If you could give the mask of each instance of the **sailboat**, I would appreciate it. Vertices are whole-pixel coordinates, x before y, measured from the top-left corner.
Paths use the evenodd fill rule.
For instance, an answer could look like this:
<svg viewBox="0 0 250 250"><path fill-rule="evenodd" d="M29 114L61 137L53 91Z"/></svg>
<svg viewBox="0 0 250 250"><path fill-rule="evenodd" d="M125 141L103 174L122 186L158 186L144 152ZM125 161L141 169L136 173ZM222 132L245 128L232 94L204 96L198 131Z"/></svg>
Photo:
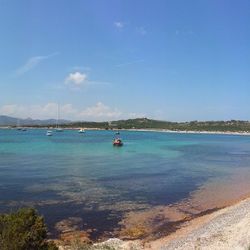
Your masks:
<svg viewBox="0 0 250 250"><path fill-rule="evenodd" d="M18 131L19 129L19 131L23 129L20 127L20 119L17 119L17 123L16 127Z"/></svg>
<svg viewBox="0 0 250 250"><path fill-rule="evenodd" d="M78 131L78 133L85 133L86 132L84 128L80 128ZM81 122L82 124L83 126L83 122Z"/></svg>
<svg viewBox="0 0 250 250"><path fill-rule="evenodd" d="M27 128L20 126L20 119L17 119L17 125L16 126L17 130L22 131L27 131Z"/></svg>
<svg viewBox="0 0 250 250"><path fill-rule="evenodd" d="M56 130L56 132L63 132L63 129L59 127L60 113L60 108L58 103L58 105L57 119Z"/></svg>
<svg viewBox="0 0 250 250"><path fill-rule="evenodd" d="M85 133L85 129L82 128L78 130L78 133Z"/></svg>

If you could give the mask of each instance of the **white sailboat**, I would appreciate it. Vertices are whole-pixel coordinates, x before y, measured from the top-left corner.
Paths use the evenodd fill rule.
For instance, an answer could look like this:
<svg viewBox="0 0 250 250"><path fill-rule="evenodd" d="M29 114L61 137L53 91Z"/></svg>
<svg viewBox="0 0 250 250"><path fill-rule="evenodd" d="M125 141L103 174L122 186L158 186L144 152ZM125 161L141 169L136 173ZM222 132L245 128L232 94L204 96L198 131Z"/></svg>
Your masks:
<svg viewBox="0 0 250 250"><path fill-rule="evenodd" d="M17 121L17 125L16 126L17 130L22 131L27 131L27 128L20 126L20 120L18 117Z"/></svg>
<svg viewBox="0 0 250 250"><path fill-rule="evenodd" d="M58 106L57 119L56 132L63 132L63 130L60 126L59 128L60 113L60 108L58 103Z"/></svg>
<svg viewBox="0 0 250 250"><path fill-rule="evenodd" d="M85 133L85 129L84 128L80 128L78 131L78 133ZM83 123L82 124L83 126Z"/></svg>
<svg viewBox="0 0 250 250"><path fill-rule="evenodd" d="M85 129L82 128L78 130L78 133L85 133Z"/></svg>
<svg viewBox="0 0 250 250"><path fill-rule="evenodd" d="M17 121L17 125L16 126L17 130L21 131L22 129L20 126L20 119L18 117Z"/></svg>

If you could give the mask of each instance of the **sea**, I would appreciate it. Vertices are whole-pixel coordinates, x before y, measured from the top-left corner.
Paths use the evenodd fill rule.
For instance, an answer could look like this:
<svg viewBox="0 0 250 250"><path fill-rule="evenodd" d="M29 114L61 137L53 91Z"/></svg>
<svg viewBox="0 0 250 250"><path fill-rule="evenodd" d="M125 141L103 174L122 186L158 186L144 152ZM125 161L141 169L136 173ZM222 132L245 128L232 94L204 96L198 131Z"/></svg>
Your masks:
<svg viewBox="0 0 250 250"><path fill-rule="evenodd" d="M122 147L114 147L111 142L116 136L115 131L87 130L85 134L80 134L75 130L65 130L61 132L53 132L53 136L46 136L46 129L29 129L25 131L20 131L13 129L0 129L0 213L12 212L22 207L34 207L43 215L51 236L56 238L60 232L69 228L77 230L88 230L92 239L115 236L122 226L121 221L133 212L137 215L158 207L167 207L188 202L198 192L205 191L197 199L202 199L206 203L206 192L211 194L209 199L217 205L216 192L220 193L223 187L233 186L233 190L228 189L226 194L227 200L238 198L250 191L248 187L250 172L250 136L215 134L204 134L131 131L119 131L124 144ZM212 190L217 185L218 189Z"/></svg>

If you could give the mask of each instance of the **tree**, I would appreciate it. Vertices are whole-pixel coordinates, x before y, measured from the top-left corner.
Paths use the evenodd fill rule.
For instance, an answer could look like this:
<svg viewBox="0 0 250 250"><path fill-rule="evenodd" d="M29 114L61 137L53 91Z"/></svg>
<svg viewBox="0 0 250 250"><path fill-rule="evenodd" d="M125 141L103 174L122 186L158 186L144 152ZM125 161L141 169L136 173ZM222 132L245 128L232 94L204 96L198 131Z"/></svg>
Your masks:
<svg viewBox="0 0 250 250"><path fill-rule="evenodd" d="M3 250L54 250L59 249L51 242L46 242L47 232L46 225L45 225L43 217L38 215L37 211L32 208L24 208L19 210L15 213L5 214L0 215L0 249Z"/></svg>

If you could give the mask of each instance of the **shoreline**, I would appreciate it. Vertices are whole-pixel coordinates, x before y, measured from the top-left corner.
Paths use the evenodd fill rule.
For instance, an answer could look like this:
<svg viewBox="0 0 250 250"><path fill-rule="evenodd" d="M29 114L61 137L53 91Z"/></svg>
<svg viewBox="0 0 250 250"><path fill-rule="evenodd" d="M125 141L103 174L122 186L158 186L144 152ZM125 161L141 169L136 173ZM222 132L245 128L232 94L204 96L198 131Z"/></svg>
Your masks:
<svg viewBox="0 0 250 250"><path fill-rule="evenodd" d="M248 249L250 246L250 197L249 197L235 203L224 208L218 209L217 211L192 219L186 223L175 232L162 238L146 243L144 249L150 250L157 249L175 250L188 249L209 249L213 250L240 249Z"/></svg>
<svg viewBox="0 0 250 250"><path fill-rule="evenodd" d="M245 249L249 248L237 248L242 242L246 245L250 246L250 182L245 185L241 185L250 177L247 172L239 176L218 185L214 183L209 183L193 193L191 193L190 199L186 199L179 203L173 204L169 206L161 206L144 211L146 212L131 213L129 219L124 221L122 225L127 227L128 230L132 229L131 232L138 233L141 229L145 230L147 237L127 237L121 234L117 235L118 238L110 238L102 242L93 242L94 250L101 249L104 245L112 249L131 250L158 250L206 249L210 250ZM60 248L63 250L73 250L73 248ZM219 245L208 246L212 242ZM217 189L216 197L213 195ZM147 224L150 220L153 224Z"/></svg>
<svg viewBox="0 0 250 250"><path fill-rule="evenodd" d="M142 132L155 132L164 133L183 134L198 134L225 135L235 135L246 136L250 136L250 132L242 131L237 132L229 131L210 131L202 130L198 131L194 130L178 130L158 129L111 129L113 130L109 129L108 130L99 128L83 128L87 131L92 131L90 130L97 131L117 131L115 130L123 131ZM43 130L50 129L55 129L55 127L40 127L42 128L35 127L23 126L24 128L31 129L39 129ZM66 127L68 128L63 128L63 130L78 130L82 128L83 127ZM14 130L17 128L11 128L7 126L2 126L4 127L0 127L0 129L5 130Z"/></svg>
<svg viewBox="0 0 250 250"><path fill-rule="evenodd" d="M181 227L177 227L177 229L168 235L155 240L148 241L140 240L124 240L117 238L111 238L105 241L93 243L88 249L99 250L103 249L138 250L194 250L198 249L211 250L225 250L232 249L247 250L250 246L250 197L248 197L223 208L219 208L215 211L205 213L185 222ZM69 245L64 245L57 242L60 250L74 250L75 248Z"/></svg>
<svg viewBox="0 0 250 250"><path fill-rule="evenodd" d="M224 131L226 132L220 131L202 131L184 130L177 130L157 129L122 129L126 131L144 132L159 132L166 133L183 134L208 134L225 135L239 135L250 136L250 132L236 132Z"/></svg>

